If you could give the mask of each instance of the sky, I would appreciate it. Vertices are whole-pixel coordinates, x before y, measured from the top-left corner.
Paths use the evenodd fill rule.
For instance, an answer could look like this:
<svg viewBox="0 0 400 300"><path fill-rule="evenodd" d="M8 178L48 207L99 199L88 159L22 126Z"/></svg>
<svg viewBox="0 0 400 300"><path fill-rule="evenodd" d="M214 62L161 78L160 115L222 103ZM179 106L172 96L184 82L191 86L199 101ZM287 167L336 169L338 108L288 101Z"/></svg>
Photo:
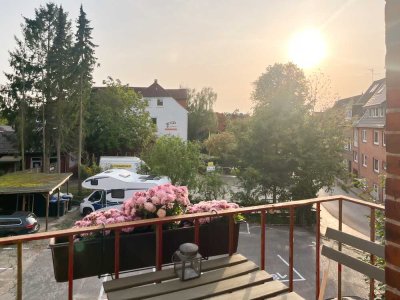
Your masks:
<svg viewBox="0 0 400 300"><path fill-rule="evenodd" d="M93 34L99 66L94 70L94 79L97 85L101 85L103 80L110 76L132 86L149 86L156 79L163 88L193 88L212 87L218 95L214 110L220 112L231 112L237 109L241 112L250 112L252 107L251 95L253 84L269 65L290 62L288 45L295 35L305 29L317 29L324 40L326 52L322 61L314 67L304 70L307 77L316 72L324 74L324 78L330 80L331 94L341 98L359 94L367 89L372 80L384 77L385 44L384 39L384 0L184 0L94 0L80 1L53 1L62 5L73 21L77 19L81 2L94 29ZM8 71L8 51L15 47L14 36L21 36L20 25L25 17L33 17L35 9L47 2L36 0L1 0L0 19L0 85L5 83L3 72Z"/></svg>

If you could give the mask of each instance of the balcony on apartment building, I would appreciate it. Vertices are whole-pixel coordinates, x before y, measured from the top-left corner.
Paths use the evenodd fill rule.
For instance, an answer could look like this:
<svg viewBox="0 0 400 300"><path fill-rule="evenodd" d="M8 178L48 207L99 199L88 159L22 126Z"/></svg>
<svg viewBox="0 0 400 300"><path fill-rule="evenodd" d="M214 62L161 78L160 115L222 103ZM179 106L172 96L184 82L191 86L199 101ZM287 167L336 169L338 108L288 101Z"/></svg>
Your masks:
<svg viewBox="0 0 400 300"><path fill-rule="evenodd" d="M330 196L326 197L233 209L211 213L201 213L143 220L92 227L67 229L27 235L0 238L0 246L16 244L17 269L15 295L21 300L26 294L44 297L59 285L68 285L68 299L80 298L74 292L74 284L79 285L78 281L87 262L79 260L78 254L86 249L73 239L75 235L109 231L112 237L107 246L113 249L102 264L109 266L112 280L105 281L103 285L108 299L202 299L206 298L225 299L303 299L311 296L304 296L304 290L298 283L299 272L295 268L303 261L312 261L305 266L314 275L306 281L312 290L312 298L323 299L327 283L333 284L336 296L341 299L343 285L364 285L369 292L369 298L374 300L374 288L377 280L384 281L384 271L374 267L377 251L369 247L367 263L359 261L360 253L352 257L341 252L345 244L355 247L370 241L355 239L343 233L343 210L347 202L366 207L370 212L370 240L372 244L382 247L375 242L375 216L377 211L384 211L384 206L344 196ZM217 245L226 244L226 254L202 261L202 272L201 277L187 281L179 280L170 265L163 264L170 258L163 257L173 237L166 235L165 224L180 222L184 220L192 222L182 241L196 243L201 249L205 249L204 243ZM68 283L47 282L45 286L23 282L24 264L22 257L25 247L35 240L47 240L54 238L63 238L65 243L63 268L57 279ZM141 250L140 256L152 255L154 266L145 272L126 273L123 265L127 263L126 253L130 253L132 249L124 249L126 245L124 228L133 227L137 228L152 227L154 231L150 248L145 251ZM307 205L313 205L316 211L316 225L311 229L313 242L294 234L299 229L295 222L296 211ZM243 240L245 234L239 234L234 216L239 213L260 224L258 243L250 244ZM328 229L323 239L321 233L320 205L325 202L337 202L339 212L337 228ZM270 243L280 243L279 247L284 250L287 260L286 271L272 275L269 271L270 267L266 258ZM280 227L280 235L284 238L277 241L268 236L267 220L278 210L287 210L289 218L289 226ZM226 220L226 229L224 235L216 239L214 232L203 230L203 218ZM362 277L343 276L343 265L360 272L366 271L370 277L368 285ZM308 260L299 253L299 248L306 249ZM35 272L40 273L42 265L35 265ZM204 238L214 233L212 242ZM245 247L236 247L244 241ZM139 258L133 255L127 261ZM10 255L10 250L5 254L3 250L2 255ZM245 249L251 249L255 256ZM329 234L331 241L326 240Z"/></svg>

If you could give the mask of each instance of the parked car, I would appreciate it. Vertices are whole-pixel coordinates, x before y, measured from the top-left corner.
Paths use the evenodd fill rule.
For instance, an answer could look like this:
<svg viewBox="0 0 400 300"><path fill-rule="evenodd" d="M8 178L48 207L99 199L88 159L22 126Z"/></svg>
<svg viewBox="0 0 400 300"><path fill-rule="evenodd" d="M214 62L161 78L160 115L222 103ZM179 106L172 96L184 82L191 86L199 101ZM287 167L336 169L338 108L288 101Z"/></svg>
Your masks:
<svg viewBox="0 0 400 300"><path fill-rule="evenodd" d="M30 212L20 211L14 211L16 212L8 211L0 211L0 236L9 236L21 234L26 234L38 232L40 228L40 225L35 214Z"/></svg>
<svg viewBox="0 0 400 300"><path fill-rule="evenodd" d="M67 201L67 200L71 201L73 199L73 195L70 193L64 193L60 192L60 200L63 201ZM55 193L51 195L50 200L51 201L57 201L58 197L58 193Z"/></svg>

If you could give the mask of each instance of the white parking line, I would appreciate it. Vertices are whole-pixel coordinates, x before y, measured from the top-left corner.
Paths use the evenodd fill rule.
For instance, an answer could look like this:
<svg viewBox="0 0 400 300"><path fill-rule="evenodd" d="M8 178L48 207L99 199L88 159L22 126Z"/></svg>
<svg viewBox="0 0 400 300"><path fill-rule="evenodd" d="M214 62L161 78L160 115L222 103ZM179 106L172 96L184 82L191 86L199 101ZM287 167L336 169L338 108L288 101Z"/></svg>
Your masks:
<svg viewBox="0 0 400 300"><path fill-rule="evenodd" d="M293 279L293 281L305 281L306 279L294 268L293 267L294 272L299 276L299 279ZM289 268L289 263L285 260L279 255L276 255L286 264ZM276 274L279 274L281 278L286 278L286 274L285 276L283 276L278 273ZM280 280L283 282L287 282L290 280Z"/></svg>
<svg viewBox="0 0 400 300"><path fill-rule="evenodd" d="M7 247L3 248L3 250L16 250L16 248L14 247ZM24 250L28 250L31 248L27 248L23 247L22 249Z"/></svg>

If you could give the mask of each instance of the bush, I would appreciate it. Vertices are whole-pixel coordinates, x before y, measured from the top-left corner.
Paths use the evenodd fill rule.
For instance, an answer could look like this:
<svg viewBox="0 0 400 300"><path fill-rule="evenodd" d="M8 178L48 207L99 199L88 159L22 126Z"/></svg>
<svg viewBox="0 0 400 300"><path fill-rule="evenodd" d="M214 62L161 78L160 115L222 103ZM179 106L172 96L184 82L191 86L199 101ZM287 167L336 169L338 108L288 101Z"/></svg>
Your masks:
<svg viewBox="0 0 400 300"><path fill-rule="evenodd" d="M81 176L82 180L86 179L87 178L95 175L101 172L102 170L100 166L99 166L95 163L94 162L91 166L83 165L81 165Z"/></svg>

